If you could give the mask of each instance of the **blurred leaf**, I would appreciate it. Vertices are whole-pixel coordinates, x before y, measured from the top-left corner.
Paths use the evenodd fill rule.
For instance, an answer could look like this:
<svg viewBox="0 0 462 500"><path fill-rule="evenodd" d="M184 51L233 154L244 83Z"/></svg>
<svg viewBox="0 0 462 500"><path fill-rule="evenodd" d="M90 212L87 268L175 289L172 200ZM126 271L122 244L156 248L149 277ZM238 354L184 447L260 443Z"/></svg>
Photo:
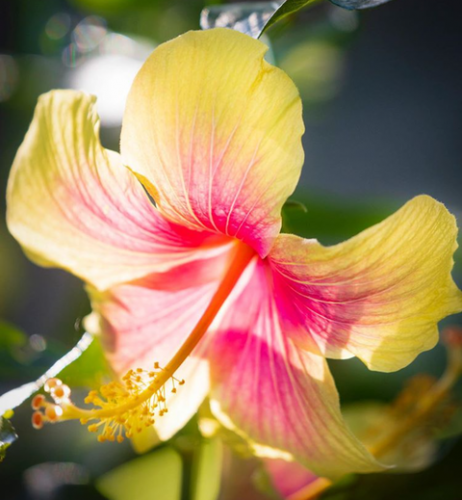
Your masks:
<svg viewBox="0 0 462 500"><path fill-rule="evenodd" d="M329 0L333 3L338 6L349 10L360 9L365 9L375 7L387 2L391 0Z"/></svg>
<svg viewBox="0 0 462 500"><path fill-rule="evenodd" d="M453 438L462 435L462 408L458 408L457 412L453 416L450 422L444 429L437 433L436 438L441 440Z"/></svg>
<svg viewBox="0 0 462 500"><path fill-rule="evenodd" d="M59 374L60 379L68 385L74 387L78 386L83 387L98 388L102 383L104 378L110 371L109 366L104 355L100 339L95 337L87 349L72 363L66 366Z"/></svg>
<svg viewBox="0 0 462 500"><path fill-rule="evenodd" d="M266 468L261 463L261 466L257 468L252 477L253 485L254 483L255 488L263 494L268 498L272 500L280 500L281 496L276 492L273 482Z"/></svg>
<svg viewBox="0 0 462 500"><path fill-rule="evenodd" d="M290 15L307 6L312 5L318 2L320 0L286 0L274 13L262 30L261 35L270 27L281 20Z"/></svg>
<svg viewBox="0 0 462 500"><path fill-rule="evenodd" d="M234 3L221 6L217 5L213 6L208 6L201 11L200 24L202 29L209 29L219 27L230 28L256 38L260 36L265 25L279 7L279 2L272 1L270 2L254 2Z"/></svg>
<svg viewBox="0 0 462 500"><path fill-rule="evenodd" d="M307 208L305 204L299 201L295 200L289 200L284 204L283 209L286 210L295 210L300 211L304 213L307 213Z"/></svg>
<svg viewBox="0 0 462 500"><path fill-rule="evenodd" d="M16 348L24 346L27 342L27 336L23 332L13 325L4 321L0 321L0 349L10 352Z"/></svg>
<svg viewBox="0 0 462 500"><path fill-rule="evenodd" d="M247 459L254 456L253 450L246 439L229 429L221 425L214 416L210 408L210 402L207 400L200 406L198 415L199 419L198 424L199 431L203 437L211 439L213 437L221 440L226 445L233 450L233 452L243 458Z"/></svg>
<svg viewBox="0 0 462 500"><path fill-rule="evenodd" d="M338 94L342 86L345 67L345 45L334 39L337 31L326 30L316 36L312 36L308 39L292 45L288 51L279 59L279 65L291 78L298 88L305 108L309 108L311 114L321 112L323 107ZM356 23L355 14L345 11L346 16L353 16L348 22ZM353 23L348 34L352 34L355 30Z"/></svg>
<svg viewBox="0 0 462 500"><path fill-rule="evenodd" d="M296 199L306 207L306 213L299 210L283 210L284 231L293 233L303 237L316 238L325 244L337 243L355 235L361 231L381 221L391 214L398 208L396 204L391 202L364 201L358 202L339 197L331 198L312 193L300 191L296 193Z"/></svg>
<svg viewBox="0 0 462 500"><path fill-rule="evenodd" d="M315 238L324 244L333 244L341 242L382 221L396 211L405 201L399 202L390 199L357 201L339 196L328 196L300 190L295 193L296 200L306 206L306 213L300 210L283 210L283 232L295 234L307 238ZM462 237L459 237L459 244L454 256L455 263L454 274L460 276L462 272Z"/></svg>
<svg viewBox="0 0 462 500"><path fill-rule="evenodd" d="M355 404L346 406L343 411L344 418L352 431L366 447L372 447L382 436L386 436L388 431L396 427L405 418L406 414L398 416L392 412L390 406L384 403L363 401ZM437 459L438 446L436 441L432 435L416 426L414 430L403 436L399 443L388 452L379 458L383 463L395 466L389 472L393 473L414 472L428 468Z"/></svg>
<svg viewBox="0 0 462 500"><path fill-rule="evenodd" d="M21 255L17 250L16 244L7 229L3 217L0 220L0 253L1 257L0 262L0 316L10 313L17 307L19 295L23 292L26 281L24 278L24 260ZM2 160L5 166L9 164L8 155L8 151L2 149ZM9 144L9 140L6 135L7 131L2 130L3 145ZM4 68L0 67L0 80L4 81L9 76L1 74L5 72ZM0 332L0 340L4 333ZM15 130L14 125L11 130ZM16 64L16 58L13 63Z"/></svg>
<svg viewBox="0 0 462 500"><path fill-rule="evenodd" d="M140 433L135 433L131 439L131 444L135 452L139 454L143 454L147 452L151 449L158 445L161 441L156 432L154 427L144 427Z"/></svg>
<svg viewBox="0 0 462 500"><path fill-rule="evenodd" d="M110 500L180 500L182 477L182 463L180 455L172 448L165 447L142 457L131 461L109 472L98 479L96 485L99 491Z"/></svg>
<svg viewBox="0 0 462 500"><path fill-rule="evenodd" d="M193 464L193 469L191 489L191 500L217 500L220 490L223 455L223 446L221 440L217 438L202 440Z"/></svg>
<svg viewBox="0 0 462 500"><path fill-rule="evenodd" d="M282 222L283 220L282 228L282 232L291 232L290 226L287 226L286 222L291 219L291 212L296 211L294 212L299 212L304 214L308 213L305 204L295 200L288 200L284 205L282 211Z"/></svg>
<svg viewBox="0 0 462 500"><path fill-rule="evenodd" d="M449 425L454 422L453 431L456 436L462 429L453 419L458 408L454 403L452 389L459 375L460 363L459 356L449 358L448 367L439 380L431 375L421 373L406 380L404 387L391 403L371 402L364 401L345 407L343 412L346 422L357 437L381 462L395 466L390 472L413 472L426 469L438 459L439 446L438 435L441 430L447 430ZM446 384L442 390L442 380Z"/></svg>
<svg viewBox="0 0 462 500"><path fill-rule="evenodd" d="M6 450L18 437L14 429L9 420L3 417L0 417L0 462L4 460Z"/></svg>
<svg viewBox="0 0 462 500"><path fill-rule="evenodd" d="M106 13L119 12L130 7L135 8L146 3L146 0L71 0L71 3L75 4L79 7L87 10L90 12Z"/></svg>
<svg viewBox="0 0 462 500"><path fill-rule="evenodd" d="M270 27L286 17L306 7L311 6L319 2L321 0L286 0L274 13L262 30L261 35ZM328 0L332 3L347 10L356 10L365 9L378 6L391 0Z"/></svg>
<svg viewBox="0 0 462 500"><path fill-rule="evenodd" d="M461 453L459 452L443 463L422 472L413 474L367 474L355 476L354 480L348 484L335 484L320 497L324 500L388 500L392 499L403 500L433 500L437 499L452 500L460 500L461 483L460 468Z"/></svg>
<svg viewBox="0 0 462 500"><path fill-rule="evenodd" d="M36 381L30 382L12 390L0 396L0 416L7 411L15 408L21 404L33 394L39 390L49 378L53 378L60 373L69 365L79 358L88 348L95 339L90 333L85 333L74 348L73 348L57 361L40 377Z"/></svg>

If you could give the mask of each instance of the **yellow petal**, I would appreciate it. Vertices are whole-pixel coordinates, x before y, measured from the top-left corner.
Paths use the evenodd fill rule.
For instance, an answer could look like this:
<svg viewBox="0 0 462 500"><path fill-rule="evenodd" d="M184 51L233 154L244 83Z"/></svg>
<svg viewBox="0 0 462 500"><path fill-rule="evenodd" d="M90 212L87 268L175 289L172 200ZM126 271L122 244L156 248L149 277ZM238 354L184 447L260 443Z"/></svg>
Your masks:
<svg viewBox="0 0 462 500"><path fill-rule="evenodd" d="M155 270L161 271L186 260L205 239L199 232L192 236L164 219L153 206L136 177L123 166L119 154L103 149L99 141L99 119L94 108L95 98L80 92L68 91L54 91L40 97L30 128L16 156L9 180L7 195L7 221L9 230L20 243L27 254L38 264L65 268L102 290L116 283L143 276Z"/></svg>
<svg viewBox="0 0 462 500"><path fill-rule="evenodd" d="M225 29L214 29L201 32L190 32L158 47L146 62L136 78L128 98L122 133L121 152L129 167L136 172L156 200L160 210L172 220L196 228L203 228L238 238L253 246L262 256L266 254L281 226L280 211L285 200L295 188L303 161L301 138L304 129L301 114L301 102L295 84L280 70L263 60L267 48L264 44L238 32Z"/></svg>
<svg viewBox="0 0 462 500"><path fill-rule="evenodd" d="M357 356L371 369L383 371L394 371L407 365L420 353L434 347L438 339L437 322L447 316L462 311L462 295L451 277L457 232L455 219L442 204L427 196L419 196L409 202L391 217L344 243L331 247L324 247L314 240L307 240L291 235L281 235L271 251L270 258L280 296L286 311L286 321L293 331L298 324L297 342L312 350L314 340L327 356L337 358Z"/></svg>

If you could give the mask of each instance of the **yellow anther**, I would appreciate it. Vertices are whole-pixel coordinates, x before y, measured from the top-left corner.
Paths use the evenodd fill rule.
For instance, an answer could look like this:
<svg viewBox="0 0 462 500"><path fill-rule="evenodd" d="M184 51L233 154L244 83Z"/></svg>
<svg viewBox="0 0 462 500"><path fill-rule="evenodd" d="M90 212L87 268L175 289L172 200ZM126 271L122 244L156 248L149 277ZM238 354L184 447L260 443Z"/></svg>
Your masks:
<svg viewBox="0 0 462 500"><path fill-rule="evenodd" d="M154 366L157 371L148 372L140 368L130 370L122 377L120 382L114 381L101 387L99 391L91 390L85 399L85 403L94 405L95 409L81 409L73 405L69 398L71 390L58 379L51 379L46 387L57 404L50 404L43 395L39 395L33 400L34 408L43 410L33 417L35 427L40 428L44 422L55 422L62 419L78 418L83 425L91 421L96 422L88 426L89 432L99 433L98 439L100 442L109 441L123 442L124 436L131 437L134 431L138 433L155 423L155 414L162 416L167 413L166 396L168 389L165 384L171 383L171 393L177 393L175 383L180 383L156 362Z"/></svg>
<svg viewBox="0 0 462 500"><path fill-rule="evenodd" d="M3 414L3 418L8 419L9 419L13 418L14 414L14 411L11 409L7 409Z"/></svg>
<svg viewBox="0 0 462 500"><path fill-rule="evenodd" d="M87 396L84 401L86 404L90 404L93 403L94 399L98 397L98 395L97 391L93 391L95 390L92 391L91 390Z"/></svg>

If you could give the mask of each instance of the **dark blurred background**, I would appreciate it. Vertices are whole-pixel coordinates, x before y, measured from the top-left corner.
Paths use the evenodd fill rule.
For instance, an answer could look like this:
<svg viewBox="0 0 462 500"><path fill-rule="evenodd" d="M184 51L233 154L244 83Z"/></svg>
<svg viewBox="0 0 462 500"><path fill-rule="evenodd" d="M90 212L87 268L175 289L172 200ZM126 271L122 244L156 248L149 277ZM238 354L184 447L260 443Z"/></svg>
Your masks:
<svg viewBox="0 0 462 500"><path fill-rule="evenodd" d="M325 3L274 27L269 33L274 60L297 82L304 102L306 127L305 141L306 163L296 198L306 204L309 213L289 219L288 228L328 243L339 241L384 218L412 196L425 192L444 202L453 213L462 217L462 10L460 0L394 0L378 8L355 14ZM198 29L201 9L212 2L191 0L0 0L0 184L4 193L10 165L29 125L38 94L61 87L80 88L99 95L99 109L102 120L102 140L105 146L116 150L125 100L132 78L154 46L187 30ZM0 318L17 326L23 333L18 345L0 344L0 393L34 378L77 341L81 332L79 321L90 309L80 282L62 271L41 269L29 263L6 230L4 222L5 201L0 202ZM47 499L53 497L30 487L31 467L46 461L73 461L83 465L82 477L94 477L133 455L129 448L94 447L88 435L72 424L35 433L30 430L28 408L19 410L14 422L21 437L0 466L0 497L7 499ZM391 399L407 376L422 371L439 374L444 366L443 348L421 355L411 367L397 374L384 375L367 372L357 361L331 363L344 402L360 399ZM462 499L462 479L456 475L462 459L462 448L452 443L445 448L443 462L427 473L386 480L387 488L363 498L414 498L415 484L426 485L416 498ZM63 498L99 497L94 489L69 490ZM462 259L458 258L456 281L462 285ZM445 496L431 496L443 491L441 484L446 484Z"/></svg>

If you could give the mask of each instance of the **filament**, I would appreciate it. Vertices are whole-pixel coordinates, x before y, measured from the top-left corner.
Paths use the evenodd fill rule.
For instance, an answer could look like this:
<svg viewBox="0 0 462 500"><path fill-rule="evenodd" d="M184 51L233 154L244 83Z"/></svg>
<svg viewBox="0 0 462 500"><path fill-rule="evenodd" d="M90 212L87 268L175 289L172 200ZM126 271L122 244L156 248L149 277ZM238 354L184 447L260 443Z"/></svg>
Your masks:
<svg viewBox="0 0 462 500"><path fill-rule="evenodd" d="M32 401L32 407L35 411L32 417L32 425L39 430L43 424L78 418L83 425L89 424L88 431L98 433L98 441L124 441L124 436L129 438L154 424L158 418L162 417L168 412L167 397L169 393L175 394L180 386L184 385L185 381L176 378L174 374L191 353L203 337L249 263L256 254L251 248L239 242L235 247L231 263L209 305L191 333L165 367L161 367L159 362L154 362L150 371L139 368L130 370L118 381L113 381L96 391L91 391L85 399L85 403L93 405L90 409L77 407L70 399L71 389L57 378L48 380L44 386L45 392L49 393L53 402L48 401L43 394L36 395Z"/></svg>

